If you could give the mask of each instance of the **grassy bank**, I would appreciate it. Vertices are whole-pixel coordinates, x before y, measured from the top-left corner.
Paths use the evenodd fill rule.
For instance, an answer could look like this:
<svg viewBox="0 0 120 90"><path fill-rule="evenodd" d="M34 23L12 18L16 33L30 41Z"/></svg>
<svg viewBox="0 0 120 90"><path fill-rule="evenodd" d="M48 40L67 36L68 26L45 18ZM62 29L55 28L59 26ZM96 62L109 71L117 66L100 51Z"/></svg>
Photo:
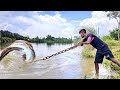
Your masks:
<svg viewBox="0 0 120 90"><path fill-rule="evenodd" d="M84 49L82 53L83 57L88 58L94 58L95 56L96 50L90 45L84 45Z"/></svg>
<svg viewBox="0 0 120 90"><path fill-rule="evenodd" d="M0 44L12 42L16 41L15 40L14 38L4 37L0 37Z"/></svg>
<svg viewBox="0 0 120 90"><path fill-rule="evenodd" d="M112 40L110 40L106 39L105 41L108 45L112 52L116 60L120 62L120 41ZM104 60L104 66L107 66L105 67L110 66L111 68L111 69L116 71L116 72L120 74L120 67L117 65L107 60Z"/></svg>
<svg viewBox="0 0 120 90"><path fill-rule="evenodd" d="M116 60L118 60L120 63L120 41L114 40L110 38L106 37L108 38L102 38L103 41L107 43L113 54ZM96 49L94 49L89 45L84 45L84 49L82 53L83 55L83 57L88 58L93 58L94 59L96 51ZM118 73L120 74L120 67L113 63L109 61L104 58L103 65L106 67L110 66L112 70L114 70Z"/></svg>

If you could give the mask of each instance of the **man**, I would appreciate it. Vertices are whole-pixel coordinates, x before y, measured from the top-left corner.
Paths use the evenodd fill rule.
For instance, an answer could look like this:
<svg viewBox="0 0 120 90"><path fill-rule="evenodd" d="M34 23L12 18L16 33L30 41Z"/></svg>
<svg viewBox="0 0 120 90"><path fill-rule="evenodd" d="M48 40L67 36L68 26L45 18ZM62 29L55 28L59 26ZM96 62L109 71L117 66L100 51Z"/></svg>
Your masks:
<svg viewBox="0 0 120 90"><path fill-rule="evenodd" d="M120 62L119 62L116 60L115 59L112 53L107 44L100 39L96 36L95 35L90 33L88 34L86 34L86 30L85 29L81 29L79 32L79 34L80 34L82 38L85 38L83 40L73 47L71 48L74 48L78 46L78 45L82 45L81 46L85 44L89 45L90 44L95 48L97 49L94 64L95 62L95 66L96 74L99 74L99 63L102 63L103 61L104 56L106 56L106 60L107 59L111 61L119 66L120 66Z"/></svg>

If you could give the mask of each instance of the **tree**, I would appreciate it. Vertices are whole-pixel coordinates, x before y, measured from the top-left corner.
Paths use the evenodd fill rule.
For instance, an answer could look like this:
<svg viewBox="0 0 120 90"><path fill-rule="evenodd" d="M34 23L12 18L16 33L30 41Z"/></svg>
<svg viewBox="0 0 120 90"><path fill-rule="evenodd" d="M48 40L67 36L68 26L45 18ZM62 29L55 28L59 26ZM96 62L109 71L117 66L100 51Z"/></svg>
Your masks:
<svg viewBox="0 0 120 90"><path fill-rule="evenodd" d="M118 30L120 35L120 30L117 28L115 29L114 30L110 32L110 35L113 39L118 40L117 34Z"/></svg>
<svg viewBox="0 0 120 90"><path fill-rule="evenodd" d="M118 40L120 40L120 36L119 32L120 28L120 11L110 11L107 15L107 17L116 19L116 20L118 24L118 34L117 37L118 35Z"/></svg>
<svg viewBox="0 0 120 90"><path fill-rule="evenodd" d="M35 38L35 42L38 43L39 43L39 37L38 36Z"/></svg>
<svg viewBox="0 0 120 90"><path fill-rule="evenodd" d="M50 35L47 35L46 39L49 40L53 41L55 38Z"/></svg>

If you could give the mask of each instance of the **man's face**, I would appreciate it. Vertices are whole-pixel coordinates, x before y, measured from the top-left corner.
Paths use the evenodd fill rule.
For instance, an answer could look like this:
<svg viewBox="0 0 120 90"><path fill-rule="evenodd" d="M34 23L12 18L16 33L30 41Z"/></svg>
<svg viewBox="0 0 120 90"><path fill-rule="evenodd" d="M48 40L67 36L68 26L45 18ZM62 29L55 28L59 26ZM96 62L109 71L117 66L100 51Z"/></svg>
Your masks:
<svg viewBox="0 0 120 90"><path fill-rule="evenodd" d="M80 34L83 39L85 35L85 33L81 32Z"/></svg>

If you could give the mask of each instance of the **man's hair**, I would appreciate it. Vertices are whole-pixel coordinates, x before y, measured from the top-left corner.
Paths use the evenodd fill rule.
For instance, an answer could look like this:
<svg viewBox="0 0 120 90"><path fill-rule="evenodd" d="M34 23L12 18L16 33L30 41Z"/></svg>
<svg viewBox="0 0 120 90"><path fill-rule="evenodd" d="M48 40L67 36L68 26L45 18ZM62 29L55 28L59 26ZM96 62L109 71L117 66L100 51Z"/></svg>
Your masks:
<svg viewBox="0 0 120 90"><path fill-rule="evenodd" d="M79 34L83 32L86 33L86 30L85 29L81 29L79 32Z"/></svg>

